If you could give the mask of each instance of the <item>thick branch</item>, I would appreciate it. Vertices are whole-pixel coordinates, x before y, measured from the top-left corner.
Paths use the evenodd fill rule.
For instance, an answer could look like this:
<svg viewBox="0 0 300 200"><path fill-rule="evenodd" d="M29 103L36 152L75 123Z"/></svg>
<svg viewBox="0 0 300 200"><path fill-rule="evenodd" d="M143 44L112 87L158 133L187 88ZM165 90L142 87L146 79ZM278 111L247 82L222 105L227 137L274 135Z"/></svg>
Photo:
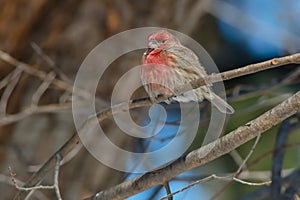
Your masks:
<svg viewBox="0 0 300 200"><path fill-rule="evenodd" d="M195 167L202 165L232 151L236 148L276 125L295 113L300 110L300 91L277 106L253 120L211 143L191 152L185 156L180 158L167 166L158 170L150 172L138 177L120 184L107 190L100 192L87 199L100 200L113 200L123 199L148 189L157 185L163 184L180 174Z"/></svg>

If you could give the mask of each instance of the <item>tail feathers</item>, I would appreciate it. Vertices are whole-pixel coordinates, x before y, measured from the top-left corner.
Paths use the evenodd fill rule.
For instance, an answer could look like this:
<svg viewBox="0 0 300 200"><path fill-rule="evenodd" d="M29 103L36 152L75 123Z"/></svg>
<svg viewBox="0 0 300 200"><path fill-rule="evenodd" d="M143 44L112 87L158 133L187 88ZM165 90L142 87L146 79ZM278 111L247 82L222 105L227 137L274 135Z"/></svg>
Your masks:
<svg viewBox="0 0 300 200"><path fill-rule="evenodd" d="M219 111L223 113L232 114L234 113L234 109L224 100L216 94L214 92L210 91L209 93L205 95L205 98L211 102Z"/></svg>

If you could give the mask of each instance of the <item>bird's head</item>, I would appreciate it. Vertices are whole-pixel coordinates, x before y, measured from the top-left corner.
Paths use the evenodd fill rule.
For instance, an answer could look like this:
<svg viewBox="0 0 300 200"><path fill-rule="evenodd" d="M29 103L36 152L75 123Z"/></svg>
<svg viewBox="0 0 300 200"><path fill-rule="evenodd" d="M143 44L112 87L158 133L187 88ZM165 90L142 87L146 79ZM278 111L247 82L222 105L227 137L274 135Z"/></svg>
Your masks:
<svg viewBox="0 0 300 200"><path fill-rule="evenodd" d="M152 34L148 36L148 48L154 49L161 48L165 48L173 45L177 45L181 43L180 42L175 36L168 32L163 30L164 31L159 31Z"/></svg>

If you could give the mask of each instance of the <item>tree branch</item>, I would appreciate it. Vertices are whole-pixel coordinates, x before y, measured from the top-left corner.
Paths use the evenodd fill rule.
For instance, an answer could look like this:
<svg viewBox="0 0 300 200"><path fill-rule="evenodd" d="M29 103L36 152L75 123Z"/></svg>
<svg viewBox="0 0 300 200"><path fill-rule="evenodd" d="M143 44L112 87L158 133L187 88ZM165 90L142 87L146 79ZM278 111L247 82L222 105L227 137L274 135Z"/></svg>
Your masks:
<svg viewBox="0 0 300 200"><path fill-rule="evenodd" d="M107 190L102 191L91 197L85 200L108 200L115 199L113 200L123 199L148 189L154 186L162 184L170 180L180 174L195 167L200 166L221 156L228 153L236 148L283 121L285 119L297 112L300 108L300 91L291 97L272 109L266 112L260 116L222 137L200 148L189 153L163 168L150 172L130 180L122 183Z"/></svg>
<svg viewBox="0 0 300 200"><path fill-rule="evenodd" d="M231 70L217 74L212 74L208 76L204 79L199 79L192 81L188 84L182 86L175 90L177 94L182 94L184 90L185 91L190 87L194 88L194 89L199 87L203 85L207 82L208 83L214 83L232 79L235 78L251 74L265 70L274 68L280 66L290 64L295 64L300 63L300 53L296 54L295 54L279 58L274 58L270 60L254 64L251 64L237 69Z"/></svg>

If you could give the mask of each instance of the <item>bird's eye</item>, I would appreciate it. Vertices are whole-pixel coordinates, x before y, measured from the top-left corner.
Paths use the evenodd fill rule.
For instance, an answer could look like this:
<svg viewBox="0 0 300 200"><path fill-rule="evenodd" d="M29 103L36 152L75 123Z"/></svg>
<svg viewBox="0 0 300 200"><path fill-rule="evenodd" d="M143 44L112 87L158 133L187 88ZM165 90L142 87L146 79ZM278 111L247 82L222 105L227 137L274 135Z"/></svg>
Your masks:
<svg viewBox="0 0 300 200"><path fill-rule="evenodd" d="M161 40L161 44L162 42L163 44L167 42L166 40Z"/></svg>

